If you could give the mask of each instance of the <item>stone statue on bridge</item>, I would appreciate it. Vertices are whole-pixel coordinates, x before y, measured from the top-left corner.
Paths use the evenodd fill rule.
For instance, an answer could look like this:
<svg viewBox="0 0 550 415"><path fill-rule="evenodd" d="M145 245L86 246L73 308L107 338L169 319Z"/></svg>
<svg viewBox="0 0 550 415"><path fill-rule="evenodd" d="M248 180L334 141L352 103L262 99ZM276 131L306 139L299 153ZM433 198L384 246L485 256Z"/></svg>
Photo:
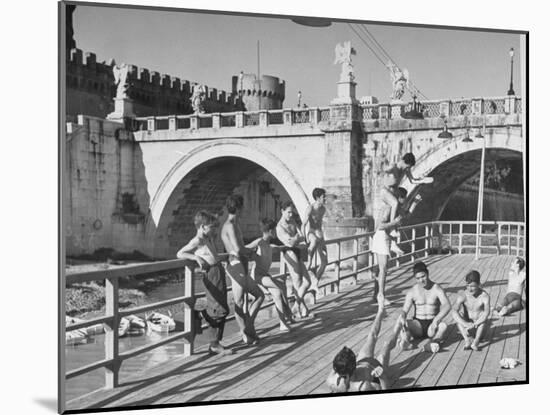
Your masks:
<svg viewBox="0 0 550 415"><path fill-rule="evenodd" d="M351 60L352 55L356 55L356 50L351 46L351 42L347 41L342 44L337 44L335 50L335 59L334 64L341 64L342 68L340 76L340 82L352 82L355 77L353 73L354 69Z"/></svg>
<svg viewBox="0 0 550 415"><path fill-rule="evenodd" d="M390 76L392 80L393 91L390 97L392 101L401 101L406 89L409 85L409 73L407 69L401 70L397 65L392 62L390 62L386 65L390 72Z"/></svg>
<svg viewBox="0 0 550 415"><path fill-rule="evenodd" d="M193 109L195 114L201 114L205 113L204 102L206 94L206 90L203 84L196 84L193 89L193 93L190 99L191 103Z"/></svg>
<svg viewBox="0 0 550 415"><path fill-rule="evenodd" d="M129 65L123 63L119 66L115 65L113 67L113 72L115 84L117 87L116 95L115 99L124 99L128 98L128 91L130 84L128 78L129 69Z"/></svg>

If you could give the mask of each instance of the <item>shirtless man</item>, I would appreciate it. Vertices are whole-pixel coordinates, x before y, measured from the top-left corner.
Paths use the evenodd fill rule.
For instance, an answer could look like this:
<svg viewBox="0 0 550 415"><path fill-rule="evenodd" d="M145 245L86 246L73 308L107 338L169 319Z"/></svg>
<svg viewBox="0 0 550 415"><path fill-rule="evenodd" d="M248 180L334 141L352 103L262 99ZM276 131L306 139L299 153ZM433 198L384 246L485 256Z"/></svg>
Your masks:
<svg viewBox="0 0 550 415"><path fill-rule="evenodd" d="M245 344L256 344L259 340L254 327L254 321L265 297L258 285L248 274L248 259L252 254L252 250L244 246L242 234L239 219L243 206L243 197L240 195L230 195L226 201L226 208L228 212L228 216L221 230L221 238L226 251L229 255L226 271L232 281L232 288L234 300L235 318L239 326L242 339ZM245 296L249 293L255 298L246 313L244 309Z"/></svg>
<svg viewBox="0 0 550 415"><path fill-rule="evenodd" d="M376 343L380 330L384 309L382 304L378 304L378 310L372 328L367 337L366 343L361 349L356 357L354 353L351 349L344 347L335 357L333 361L333 369L325 382L333 393L354 392L376 390L386 390L389 386L388 369L391 350L395 347L399 335L403 325L399 319L396 323L389 339L385 342L379 355L375 359L374 355Z"/></svg>
<svg viewBox="0 0 550 415"><path fill-rule="evenodd" d="M416 159L413 153L406 153L398 163L390 167L386 172L391 172L395 174L397 181L397 186L402 181L403 177L407 177L409 181L413 184L429 184L433 183L433 177L423 177L417 178L413 176L411 171L412 167L416 164Z"/></svg>
<svg viewBox="0 0 550 415"><path fill-rule="evenodd" d="M305 220L302 228L302 232L306 237L306 242L308 242L308 249L309 261L307 267L308 270L312 268L313 261L316 253L318 253L320 262L314 275L312 289L318 292L319 281L324 273L327 263L327 252L322 227L322 223L323 217L326 211L325 205L326 199L326 190L319 188L315 188L312 193L314 203L308 206L305 215ZM309 224L309 230L307 228Z"/></svg>
<svg viewBox="0 0 550 415"><path fill-rule="evenodd" d="M395 214L398 208L398 201L393 193L392 188L396 183L396 177L394 173L388 172L384 178L384 184L377 199L378 204L375 216L375 233L373 237L371 251L376 254L379 272L375 282L375 286L374 295L377 301L385 306L392 304L385 297L385 284L387 265L390 255L390 248L392 239L390 233L400 225L402 220L402 216L396 216L394 220L390 219L392 212Z"/></svg>
<svg viewBox="0 0 550 415"><path fill-rule="evenodd" d="M287 262L292 280L299 317L306 318L311 315L305 302L304 298L311 284L309 273L301 258L301 250L305 249L304 238L300 232L299 228L294 219L295 209L292 202L286 202L282 204L281 213L281 218L278 223L276 229L277 238L286 246L283 249L285 261Z"/></svg>
<svg viewBox="0 0 550 415"><path fill-rule="evenodd" d="M449 301L443 289L436 283L429 279L429 272L426 266L423 262L419 261L413 267L413 275L417 282L406 294L404 305L399 318L404 322L404 331L407 337L422 339L426 338L430 339L429 348L433 353L437 353L440 348L440 342L447 328L447 324L442 321L451 308ZM413 319L406 320L407 315L413 304L415 307L415 314Z"/></svg>
<svg viewBox="0 0 550 415"><path fill-rule="evenodd" d="M473 270L468 273L465 278L467 286L464 292L459 293L452 314L459 330L465 341L464 350L479 350L479 344L488 326L489 322L488 318L490 314L490 299L488 293L480 288L480 275L478 271Z"/></svg>
<svg viewBox="0 0 550 415"><path fill-rule="evenodd" d="M498 317L503 317L519 310L523 309L522 296L526 283L526 274L525 267L526 263L523 259L518 257L511 265L509 273L508 282L507 293L504 299L500 300L495 307L494 310Z"/></svg>

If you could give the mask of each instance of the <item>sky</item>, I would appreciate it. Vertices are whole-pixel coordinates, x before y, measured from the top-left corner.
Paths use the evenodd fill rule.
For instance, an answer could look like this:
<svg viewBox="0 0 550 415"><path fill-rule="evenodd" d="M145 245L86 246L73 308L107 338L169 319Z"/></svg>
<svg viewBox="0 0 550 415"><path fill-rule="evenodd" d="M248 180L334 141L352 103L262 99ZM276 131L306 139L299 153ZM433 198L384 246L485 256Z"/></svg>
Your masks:
<svg viewBox="0 0 550 415"><path fill-rule="evenodd" d="M373 94L382 102L388 102L392 89L389 72L351 28L348 23L335 22L329 27L314 28L296 24L287 18L273 18L119 8L78 5L73 16L74 37L78 48L96 54L99 62L114 58L118 64L123 62L227 91L231 91L231 77L242 71L249 73L257 73L257 42L260 42L260 74L276 76L286 82L285 108L296 104L298 91L302 91L302 102L310 106L326 106L336 97L340 66L334 64L336 44L349 40L358 53L352 59L357 85L357 98ZM410 27L365 23L364 26L399 66L408 69L411 81L429 99L442 99L505 96L510 82L510 48L514 47L514 91L521 96L520 73L520 35L516 33L503 33ZM354 28L366 41L367 37L356 23Z"/></svg>

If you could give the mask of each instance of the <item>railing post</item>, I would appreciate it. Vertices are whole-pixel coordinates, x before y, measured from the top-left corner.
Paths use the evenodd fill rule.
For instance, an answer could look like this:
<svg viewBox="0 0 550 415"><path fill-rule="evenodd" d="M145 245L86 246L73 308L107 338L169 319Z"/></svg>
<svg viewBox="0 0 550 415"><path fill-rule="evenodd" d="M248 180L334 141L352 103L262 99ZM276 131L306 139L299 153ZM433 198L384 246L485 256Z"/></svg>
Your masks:
<svg viewBox="0 0 550 415"><path fill-rule="evenodd" d="M440 222L438 228L439 232L439 239L438 254L441 254L442 246L442 241L443 235L442 231L443 227L441 223Z"/></svg>
<svg viewBox="0 0 550 415"><path fill-rule="evenodd" d="M194 353L194 341L196 330L195 326L194 311L195 298L194 295L194 272L190 267L186 266L184 273L184 292L186 297L191 296L194 300L189 304L184 304L184 326L186 331L189 330L190 334L189 342L184 343L184 356L187 357Z"/></svg>
<svg viewBox="0 0 550 415"><path fill-rule="evenodd" d="M499 223L497 223L497 255L501 255L500 240L501 242L501 224Z"/></svg>
<svg viewBox="0 0 550 415"><path fill-rule="evenodd" d="M117 387L119 383L119 371L121 363L119 360L119 338L118 334L119 318L118 311L119 307L118 278L107 278L105 281L106 316L114 316L110 324L106 324L105 343L105 359L113 359L113 362L105 368L105 388L110 389Z"/></svg>
<svg viewBox="0 0 550 415"><path fill-rule="evenodd" d="M374 254L372 253L373 237L374 236L370 235L368 237L368 245L367 264L367 270L371 272L371 277L373 273L373 272L372 268L374 264Z"/></svg>
<svg viewBox="0 0 550 415"><path fill-rule="evenodd" d="M353 261L353 268L355 284L357 284L358 278L357 272L358 270L358 265L359 245L359 241L357 237L353 241L354 256Z"/></svg>
<svg viewBox="0 0 550 415"><path fill-rule="evenodd" d="M460 254L462 254L463 236L463 223L460 223L459 226L459 238L458 245L459 243L458 252Z"/></svg>
<svg viewBox="0 0 550 415"><path fill-rule="evenodd" d="M413 262L415 261L416 243L415 244L416 236L416 229L414 226L411 231L411 262Z"/></svg>
<svg viewBox="0 0 550 415"><path fill-rule="evenodd" d="M336 267L335 265L337 279L336 288L336 293L340 293L340 282L341 268L340 264L341 254L341 244L340 240L337 244L337 258Z"/></svg>
<svg viewBox="0 0 550 415"><path fill-rule="evenodd" d="M510 224L508 224L508 255L512 255L512 231L510 228Z"/></svg>
<svg viewBox="0 0 550 415"><path fill-rule="evenodd" d="M429 247L430 239L429 232L430 234L430 229L429 225L425 225L425 229L424 234L425 238L424 241L424 257L428 257L429 253Z"/></svg>
<svg viewBox="0 0 550 415"><path fill-rule="evenodd" d="M520 233L521 225L519 224L517 225L517 229L516 246L517 244L516 252L516 256L520 256L519 251L520 253Z"/></svg>

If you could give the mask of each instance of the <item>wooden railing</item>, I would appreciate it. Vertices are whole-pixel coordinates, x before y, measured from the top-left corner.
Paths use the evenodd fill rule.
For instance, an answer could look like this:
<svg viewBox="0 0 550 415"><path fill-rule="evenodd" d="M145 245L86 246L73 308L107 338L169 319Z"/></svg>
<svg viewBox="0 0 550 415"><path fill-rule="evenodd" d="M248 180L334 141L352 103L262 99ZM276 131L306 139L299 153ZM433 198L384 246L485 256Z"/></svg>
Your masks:
<svg viewBox="0 0 550 415"><path fill-rule="evenodd" d="M184 340L183 355L188 356L192 354L196 329L193 309L197 299L203 298L205 293L194 293L194 262L185 260L170 260L146 264L129 266L112 269L71 274L66 276L66 285L98 281L104 281L106 312L104 316L67 326L60 334L64 340L66 332L104 323L106 329L105 348L105 355L103 359L70 371L64 375L67 380L101 368L105 368L105 387L114 389L119 383L119 371L122 363L126 360L177 340ZM397 242L405 254L390 259L389 267L397 267L443 249L456 250L459 254L475 247L475 230L476 222L430 222L401 227ZM374 231L355 235L332 239L326 241L328 257L327 277L322 279L320 285L320 293L339 292L343 284L357 284L359 274L374 271L376 265L376 256L371 249ZM119 353L118 327L121 318L126 316L173 306L179 304L184 304L184 313L183 330L157 341ZM155 303L119 310L119 280L125 277L154 276L163 274L176 274L183 275L184 295ZM497 255L502 253L518 255L525 250L525 225L521 222L482 222L482 238L486 238L485 244L481 244L482 249L496 250ZM288 267L281 252L280 263L280 273L272 277L285 279L289 274ZM272 306L274 301L267 301L262 305L262 309ZM317 254L313 262L313 267L317 266L319 259ZM316 301L314 293L310 292L312 302ZM234 319L233 313L227 319Z"/></svg>

